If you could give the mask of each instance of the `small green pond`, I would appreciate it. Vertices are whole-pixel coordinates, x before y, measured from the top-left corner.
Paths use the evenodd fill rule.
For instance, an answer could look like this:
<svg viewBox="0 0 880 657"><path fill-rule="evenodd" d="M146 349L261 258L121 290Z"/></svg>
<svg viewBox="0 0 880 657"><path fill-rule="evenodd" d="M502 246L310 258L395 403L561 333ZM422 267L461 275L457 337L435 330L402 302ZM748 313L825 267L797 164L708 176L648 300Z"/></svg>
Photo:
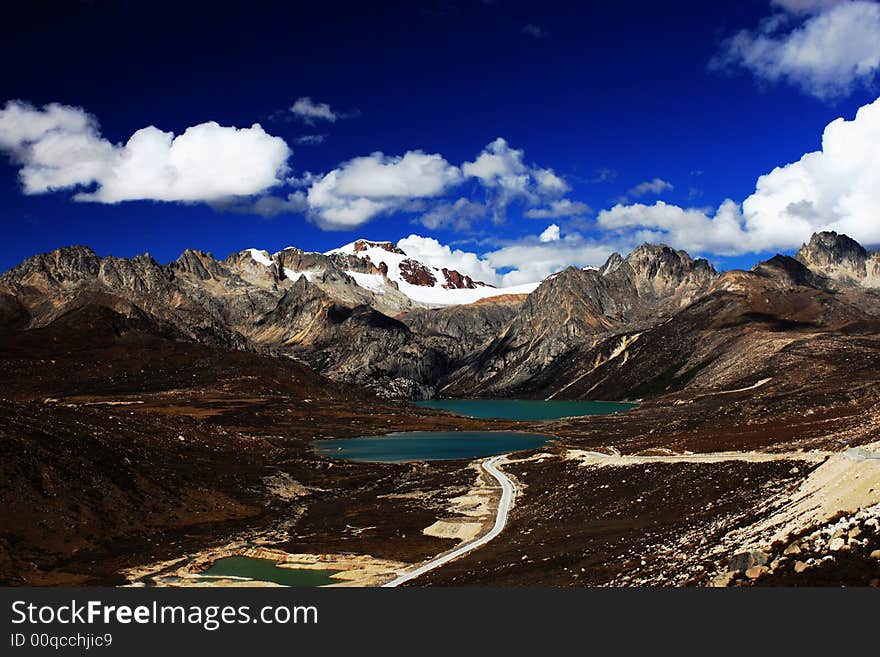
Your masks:
<svg viewBox="0 0 880 657"><path fill-rule="evenodd" d="M217 559L209 569L201 573L201 577L222 579L226 578L270 582L289 587L317 587L337 583L331 576L342 571L334 570L318 570L298 568L281 568L272 560L238 556Z"/></svg>

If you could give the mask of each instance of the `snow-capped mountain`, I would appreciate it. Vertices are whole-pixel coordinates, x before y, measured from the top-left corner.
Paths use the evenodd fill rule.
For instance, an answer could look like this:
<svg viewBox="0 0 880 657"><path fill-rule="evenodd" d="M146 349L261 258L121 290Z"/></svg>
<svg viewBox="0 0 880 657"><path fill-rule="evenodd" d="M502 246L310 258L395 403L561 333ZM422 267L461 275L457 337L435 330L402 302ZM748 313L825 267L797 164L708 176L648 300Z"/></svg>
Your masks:
<svg viewBox="0 0 880 657"><path fill-rule="evenodd" d="M353 280L356 285L373 294L382 296L402 294L413 303L431 307L469 304L483 299L505 295L529 294L539 285L540 281L523 285L499 288L473 279L465 273L450 269L431 266L409 256L392 242L360 239L322 254L306 252L290 247L271 255L267 252L252 248L241 252L249 255L255 262L283 273L286 278L294 281L304 276L309 282L325 283L329 267L340 271Z"/></svg>

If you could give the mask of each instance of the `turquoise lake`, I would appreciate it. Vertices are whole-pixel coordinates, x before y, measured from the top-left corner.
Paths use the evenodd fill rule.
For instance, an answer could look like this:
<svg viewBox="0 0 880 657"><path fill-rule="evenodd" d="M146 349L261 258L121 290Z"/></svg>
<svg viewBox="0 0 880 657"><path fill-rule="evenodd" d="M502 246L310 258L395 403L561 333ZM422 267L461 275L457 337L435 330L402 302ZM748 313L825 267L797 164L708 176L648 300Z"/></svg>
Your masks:
<svg viewBox="0 0 880 657"><path fill-rule="evenodd" d="M316 587L339 582L330 577L341 571L335 570L317 570L297 568L282 568L277 566L273 560L236 556L219 559L213 563L209 569L201 573L201 577L216 578L241 578L266 582L270 582L291 587Z"/></svg>
<svg viewBox="0 0 880 657"><path fill-rule="evenodd" d="M550 435L507 431L455 431L435 432L413 431L395 433L379 436L369 436L350 439L334 439L318 440L313 443L315 450L322 456L362 462L399 462L433 460L471 459L522 450L534 449L542 446L554 438Z"/></svg>
<svg viewBox="0 0 880 657"><path fill-rule="evenodd" d="M442 399L413 402L418 406L448 411L468 417L484 419L505 419L527 421L538 421L558 419L564 417L598 415L621 412L634 408L638 404L623 402L553 400L477 399Z"/></svg>

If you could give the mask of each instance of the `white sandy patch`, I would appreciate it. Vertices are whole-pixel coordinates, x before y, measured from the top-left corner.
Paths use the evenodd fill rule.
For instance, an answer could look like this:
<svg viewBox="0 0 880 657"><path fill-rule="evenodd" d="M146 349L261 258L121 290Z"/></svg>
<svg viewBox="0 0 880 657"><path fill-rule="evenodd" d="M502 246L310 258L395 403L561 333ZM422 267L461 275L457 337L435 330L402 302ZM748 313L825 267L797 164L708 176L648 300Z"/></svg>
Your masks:
<svg viewBox="0 0 880 657"><path fill-rule="evenodd" d="M812 472L794 493L784 495L772 501L776 511L765 520L743 530L738 537L744 546L765 546L777 541L787 541L788 537L829 521L840 513L852 513L880 503L880 441L867 445L831 455L826 462Z"/></svg>
<svg viewBox="0 0 880 657"><path fill-rule="evenodd" d="M482 530L483 523L479 522L465 522L458 520L439 520L428 527L422 530L425 535L442 538L454 539L460 541L470 541L479 536Z"/></svg>
<svg viewBox="0 0 880 657"><path fill-rule="evenodd" d="M723 452L649 455L610 455L595 451L570 449L563 454L563 459L580 461L583 466L597 465L602 466L621 466L638 465L654 463L673 463L677 462L694 463L716 463L728 461L767 462L786 460L799 460L818 463L822 461L830 455L826 452L803 452L781 453L745 452Z"/></svg>

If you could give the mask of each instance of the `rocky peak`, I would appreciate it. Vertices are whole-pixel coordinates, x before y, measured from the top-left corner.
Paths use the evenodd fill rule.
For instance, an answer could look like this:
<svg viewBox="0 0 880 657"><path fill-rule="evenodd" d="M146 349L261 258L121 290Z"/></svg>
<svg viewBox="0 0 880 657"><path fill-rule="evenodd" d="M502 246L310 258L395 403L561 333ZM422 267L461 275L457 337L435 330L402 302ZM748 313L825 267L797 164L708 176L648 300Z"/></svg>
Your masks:
<svg viewBox="0 0 880 657"><path fill-rule="evenodd" d="M126 290L141 293L153 292L157 293L161 289L165 288L169 280L173 278L173 270L164 268L151 256L145 253L129 259L108 256L100 260L100 266L97 278L99 282L112 291Z"/></svg>
<svg viewBox="0 0 880 657"><path fill-rule="evenodd" d="M433 287L436 284L437 280L432 271L420 262L411 258L407 258L399 263L400 274L403 280L413 285Z"/></svg>
<svg viewBox="0 0 880 657"><path fill-rule="evenodd" d="M767 280L772 281L786 287L796 285L820 288L824 287L822 281L822 277L817 275L797 259L787 256L777 254L773 258L759 263L752 268L751 272L756 274Z"/></svg>
<svg viewBox="0 0 880 657"><path fill-rule="evenodd" d="M602 276L615 272L624 262L623 258L619 253L615 252L609 256L604 265L600 269L599 271Z"/></svg>
<svg viewBox="0 0 880 657"><path fill-rule="evenodd" d="M250 250L230 254L222 263L224 267L246 282L262 288L274 289L284 276L277 262L277 258L272 258L265 252L257 252L265 256L265 260L256 260ZM264 264L266 260L270 261L269 265Z"/></svg>
<svg viewBox="0 0 880 657"><path fill-rule="evenodd" d="M211 253L190 249L186 249L178 259L168 266L174 272L188 273L201 280L208 280L214 278L219 278L229 273L223 271L221 265L216 261Z"/></svg>
<svg viewBox="0 0 880 657"><path fill-rule="evenodd" d="M55 286L65 283L96 278L102 259L86 246L72 246L57 249L50 252L30 257L14 268L6 272L0 279L4 283L11 284L34 285L38 287Z"/></svg>
<svg viewBox="0 0 880 657"><path fill-rule="evenodd" d="M795 259L810 269L836 281L873 287L880 287L880 253L870 253L856 241L846 235L830 231L814 233L808 243L804 244L796 254Z"/></svg>
<svg viewBox="0 0 880 657"><path fill-rule="evenodd" d="M666 245L645 244L636 248L627 256L625 260L639 277L645 280L651 280L659 277L670 276L680 279L692 272L715 274L714 268L704 259L692 259L686 251L677 251Z"/></svg>
<svg viewBox="0 0 880 657"><path fill-rule="evenodd" d="M378 242L360 239L354 243L353 249L355 253L361 252L373 248L378 248L399 255L406 255L405 252L389 241L383 242Z"/></svg>
<svg viewBox="0 0 880 657"><path fill-rule="evenodd" d="M633 277L633 282L640 297L664 298L671 296L680 296L682 304L686 304L710 285L718 276L717 272L707 260L701 258L693 259L684 251L677 251L668 246L645 244L632 251L625 259L626 268L621 265L616 271L629 270Z"/></svg>
<svg viewBox="0 0 880 657"><path fill-rule="evenodd" d="M477 286L471 278L471 277L462 274L455 270L450 270L444 267L441 270L446 281L443 285L444 288L449 289L475 289Z"/></svg>

